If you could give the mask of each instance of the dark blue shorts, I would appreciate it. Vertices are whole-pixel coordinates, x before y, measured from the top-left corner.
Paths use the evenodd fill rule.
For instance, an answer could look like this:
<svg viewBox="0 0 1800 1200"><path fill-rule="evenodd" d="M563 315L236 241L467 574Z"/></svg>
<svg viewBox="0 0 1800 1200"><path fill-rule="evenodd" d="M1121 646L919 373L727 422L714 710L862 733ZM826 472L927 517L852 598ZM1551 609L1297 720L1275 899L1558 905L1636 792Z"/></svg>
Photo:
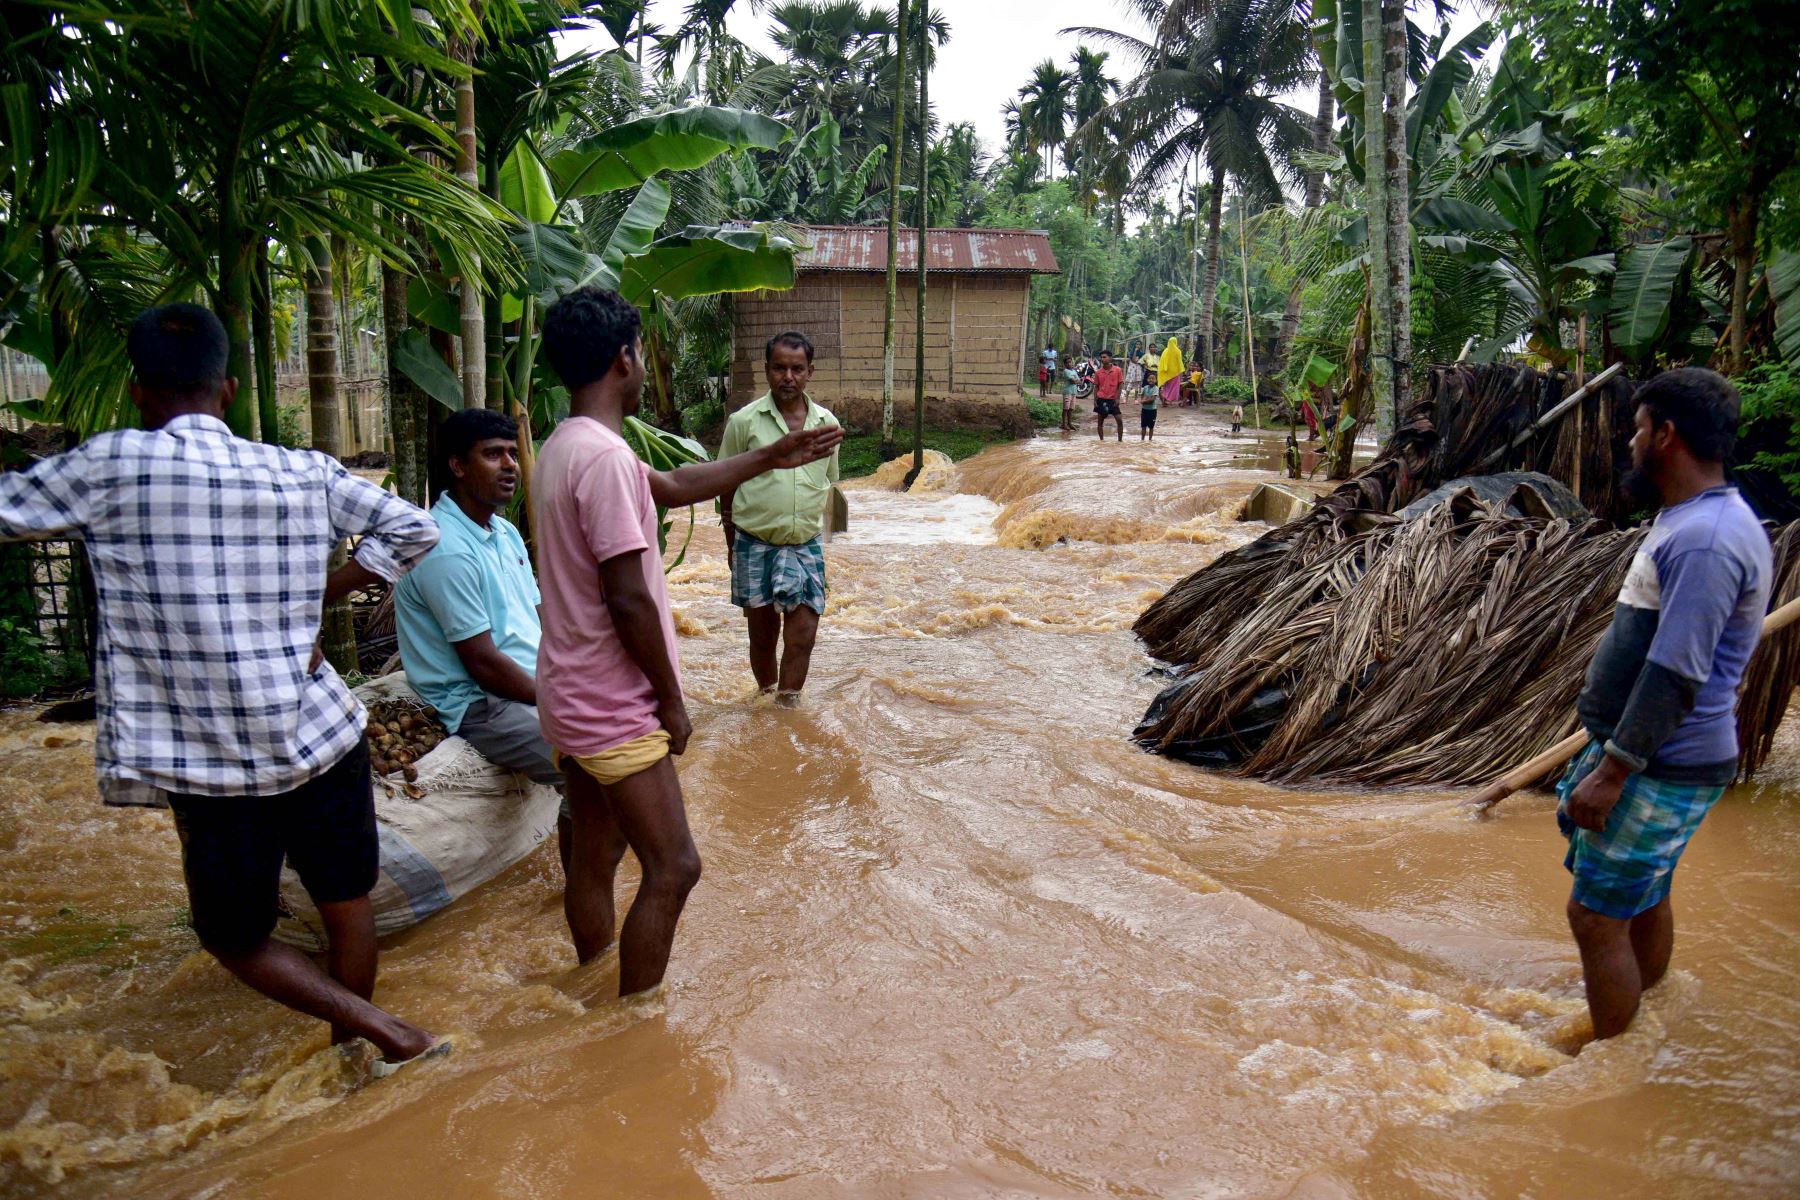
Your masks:
<svg viewBox="0 0 1800 1200"><path fill-rule="evenodd" d="M168 796L181 843L193 927L206 947L230 953L252 950L273 932L279 913L279 884L284 859L292 865L315 903L342 902L368 895L379 874L379 851L366 738L330 768L295 790L275 795L220 796L177 794Z"/></svg>
<svg viewBox="0 0 1800 1200"><path fill-rule="evenodd" d="M1119 417L1121 413L1117 399L1095 399L1095 412L1100 417Z"/></svg>

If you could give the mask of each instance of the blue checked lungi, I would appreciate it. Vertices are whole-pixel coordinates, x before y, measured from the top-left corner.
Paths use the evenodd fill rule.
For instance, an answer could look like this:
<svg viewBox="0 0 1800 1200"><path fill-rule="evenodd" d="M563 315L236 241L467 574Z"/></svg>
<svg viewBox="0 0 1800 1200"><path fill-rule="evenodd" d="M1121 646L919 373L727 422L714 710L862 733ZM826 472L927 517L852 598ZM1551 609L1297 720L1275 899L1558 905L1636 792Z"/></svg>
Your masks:
<svg viewBox="0 0 1800 1200"><path fill-rule="evenodd" d="M804 605L823 615L826 600L825 556L819 537L798 545L776 545L747 534L740 529L736 535L731 557L731 602L738 607L755 608L775 605L785 612Z"/></svg>
<svg viewBox="0 0 1800 1200"><path fill-rule="evenodd" d="M1574 825L1564 811L1577 786L1600 762L1605 753L1601 742L1592 741L1571 763L1557 787L1559 829L1570 842L1564 864L1574 877L1573 898L1589 910L1618 919L1629 919L1659 904L1668 894L1677 863L1701 821L1726 788L1722 786L1675 784L1634 773L1628 779L1600 834Z"/></svg>

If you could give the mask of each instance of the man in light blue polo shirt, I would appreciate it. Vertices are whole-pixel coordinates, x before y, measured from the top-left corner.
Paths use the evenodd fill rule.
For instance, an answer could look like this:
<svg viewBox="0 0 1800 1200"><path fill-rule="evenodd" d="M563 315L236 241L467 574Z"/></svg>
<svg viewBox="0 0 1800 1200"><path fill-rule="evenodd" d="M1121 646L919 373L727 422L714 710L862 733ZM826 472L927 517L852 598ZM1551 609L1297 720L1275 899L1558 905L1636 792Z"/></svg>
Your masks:
<svg viewBox="0 0 1800 1200"><path fill-rule="evenodd" d="M434 707L448 731L465 739L492 763L526 773L534 781L561 786L562 776L538 725L535 667L540 633L539 594L525 546L516 528L498 513L511 501L518 484L518 430L513 419L488 409L455 412L440 428L440 443L451 481L431 510L442 532L438 544L396 588L395 607L401 660L413 691Z"/></svg>

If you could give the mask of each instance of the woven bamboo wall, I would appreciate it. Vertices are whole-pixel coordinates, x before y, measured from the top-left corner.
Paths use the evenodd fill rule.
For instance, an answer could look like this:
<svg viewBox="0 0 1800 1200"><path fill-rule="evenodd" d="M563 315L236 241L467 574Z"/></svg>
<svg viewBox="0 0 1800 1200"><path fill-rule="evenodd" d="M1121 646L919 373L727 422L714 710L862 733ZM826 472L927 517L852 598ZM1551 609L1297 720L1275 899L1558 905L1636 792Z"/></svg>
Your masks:
<svg viewBox="0 0 1800 1200"><path fill-rule="evenodd" d="M806 333L815 344L815 372L810 392L819 403L882 396L885 277L876 273L807 272L790 291L750 293L737 298L730 404L735 409L766 391L763 364L765 343L771 335L792 328ZM945 274L928 278L925 334L927 394L938 399L1019 399L1030 276ZM909 398L913 393L916 346L915 295L911 281L903 277L897 290L895 395Z"/></svg>

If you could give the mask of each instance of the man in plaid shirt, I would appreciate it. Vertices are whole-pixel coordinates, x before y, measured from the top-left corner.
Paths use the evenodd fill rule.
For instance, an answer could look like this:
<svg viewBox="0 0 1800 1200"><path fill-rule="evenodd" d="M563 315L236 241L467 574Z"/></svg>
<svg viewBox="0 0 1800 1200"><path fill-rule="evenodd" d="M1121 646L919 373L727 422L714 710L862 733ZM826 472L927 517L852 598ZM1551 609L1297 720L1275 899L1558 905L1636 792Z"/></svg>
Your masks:
<svg viewBox="0 0 1800 1200"><path fill-rule="evenodd" d="M238 384L226 376L227 338L215 315L195 305L177 304L145 311L130 328L131 392L144 428L106 433L22 472L0 473L0 540L76 537L87 545L98 593L96 762L102 795L108 804L169 805L180 836L194 928L204 946L240 979L274 1000L331 1023L335 1042L366 1036L390 1064L415 1057L433 1045L432 1035L372 1005L377 953L369 892L377 879L378 855L363 709L316 649L322 606L378 579L395 580L435 545L439 531L429 515L352 474L324 454L283 449L234 437L221 418ZM279 875L285 857L301 876L328 929L327 974L299 951L274 941ZM352 559L328 574L328 557L345 537L361 538Z"/></svg>

